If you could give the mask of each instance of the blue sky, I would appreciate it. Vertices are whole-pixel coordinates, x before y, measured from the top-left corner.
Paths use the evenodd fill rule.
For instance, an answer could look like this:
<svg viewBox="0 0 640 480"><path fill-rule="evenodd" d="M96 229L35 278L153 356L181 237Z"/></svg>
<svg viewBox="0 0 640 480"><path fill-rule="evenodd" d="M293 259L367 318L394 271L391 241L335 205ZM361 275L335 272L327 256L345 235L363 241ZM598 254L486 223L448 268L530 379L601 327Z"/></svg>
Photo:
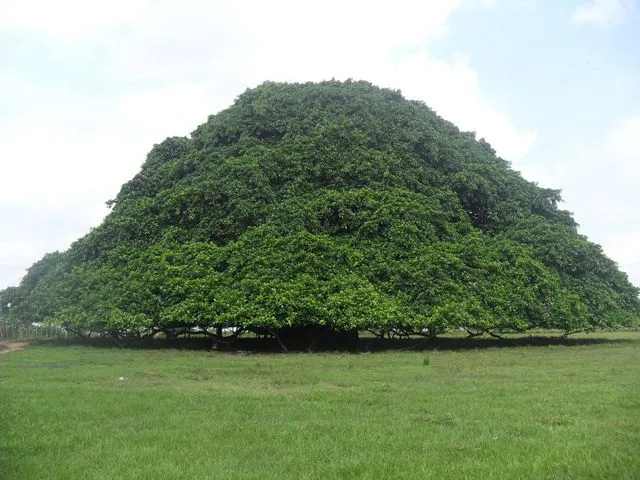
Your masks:
<svg viewBox="0 0 640 480"><path fill-rule="evenodd" d="M266 80L291 81L357 78L402 91L407 98L422 100L444 117L486 139L528 179L562 190L566 208L573 212L583 233L600 245L640 287L640 196L636 193L640 178L640 0L540 0L336 1L310 3L295 1L114 0L100 4L77 0L1 0L0 5L0 132L2 184L0 195L0 289L19 282L26 268L48 251L67 248L71 242L99 224L107 211L103 202L114 197L120 186L137 172L151 146L168 136L188 134L210 114L230 105L239 93Z"/></svg>

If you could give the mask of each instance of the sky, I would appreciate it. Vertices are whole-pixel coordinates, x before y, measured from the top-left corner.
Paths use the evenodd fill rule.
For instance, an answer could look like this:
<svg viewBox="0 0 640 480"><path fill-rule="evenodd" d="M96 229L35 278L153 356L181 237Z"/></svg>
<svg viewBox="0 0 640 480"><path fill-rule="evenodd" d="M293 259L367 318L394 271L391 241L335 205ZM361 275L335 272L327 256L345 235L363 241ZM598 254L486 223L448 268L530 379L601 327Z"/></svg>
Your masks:
<svg viewBox="0 0 640 480"><path fill-rule="evenodd" d="M239 94L268 80L297 82L352 78L401 91L406 98L424 101L442 117L488 141L524 177L545 187L562 189L563 208L572 211L582 234L601 246L636 286L640 286L640 103L640 0L400 0L390 1L196 0L112 0L104 3L81 0L0 0L0 288L18 284L26 269L47 252L64 249L101 222L108 211L104 203L115 197L121 185L137 173L151 147L169 136L188 135L209 116L231 105Z"/></svg>

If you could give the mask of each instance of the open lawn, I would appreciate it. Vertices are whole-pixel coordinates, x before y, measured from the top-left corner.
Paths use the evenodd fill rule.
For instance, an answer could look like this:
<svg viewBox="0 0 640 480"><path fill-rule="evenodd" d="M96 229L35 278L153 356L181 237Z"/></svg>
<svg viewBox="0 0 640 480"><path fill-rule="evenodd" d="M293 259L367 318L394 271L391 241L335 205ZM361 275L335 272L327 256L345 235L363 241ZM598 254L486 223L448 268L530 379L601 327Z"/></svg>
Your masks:
<svg viewBox="0 0 640 480"><path fill-rule="evenodd" d="M0 355L0 477L4 479L356 479L467 479L640 479L640 332L590 334L602 342L581 343L579 337L563 345L474 348L488 345L481 338L468 341L467 348L367 353L265 354L240 355L205 351L160 349L152 350L115 349L80 346L62 347L44 343Z"/></svg>

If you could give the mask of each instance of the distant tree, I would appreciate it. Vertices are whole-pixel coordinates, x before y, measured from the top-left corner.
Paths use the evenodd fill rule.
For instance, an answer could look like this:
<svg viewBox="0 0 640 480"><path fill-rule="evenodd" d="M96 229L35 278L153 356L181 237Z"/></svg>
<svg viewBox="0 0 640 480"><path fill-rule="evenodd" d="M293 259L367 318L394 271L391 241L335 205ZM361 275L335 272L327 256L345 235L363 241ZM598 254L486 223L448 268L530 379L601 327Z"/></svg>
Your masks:
<svg viewBox="0 0 640 480"><path fill-rule="evenodd" d="M9 314L10 308L15 299L18 292L18 287L8 287L5 289L0 291L0 321L8 321Z"/></svg>

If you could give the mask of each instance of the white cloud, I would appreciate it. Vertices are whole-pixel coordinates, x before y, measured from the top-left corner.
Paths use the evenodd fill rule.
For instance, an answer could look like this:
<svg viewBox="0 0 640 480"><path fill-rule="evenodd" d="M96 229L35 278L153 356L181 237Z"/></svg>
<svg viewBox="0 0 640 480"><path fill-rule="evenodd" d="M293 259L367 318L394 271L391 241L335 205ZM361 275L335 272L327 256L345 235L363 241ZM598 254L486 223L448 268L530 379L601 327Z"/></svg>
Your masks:
<svg viewBox="0 0 640 480"><path fill-rule="evenodd" d="M306 4L290 0L244 2L233 1L213 2L186 1L178 5L172 2L162 2L147 6L148 11L138 17L113 45L112 62L108 69L114 76L164 82L173 79L207 79L226 76L249 80L251 84L273 77L303 79L357 74L360 66L386 57L395 46L420 44L445 33L447 19L460 3L454 0L420 3L409 0L399 0L392 5L381 1L350 1L328 0L320 3Z"/></svg>
<svg viewBox="0 0 640 480"><path fill-rule="evenodd" d="M613 258L622 265L631 265L640 263L640 253L638 247L640 244L640 226L635 226L636 230L629 231L619 234L611 234L603 243L603 247L607 250L612 252L612 258Z"/></svg>
<svg viewBox="0 0 640 480"><path fill-rule="evenodd" d="M619 73L613 78L612 85L613 89L617 95L622 96L626 96L631 94L638 89L640 82L634 75L627 73Z"/></svg>
<svg viewBox="0 0 640 480"><path fill-rule="evenodd" d="M640 287L640 199L637 194L640 181L640 116L624 119L614 126L605 142L601 156L609 167L617 174L611 177L617 180L616 185L612 185L612 189L618 189L615 195L622 198L611 204L608 210L608 214L615 218L616 228L610 228L603 240L603 246L610 256L620 264L623 269L628 272L632 281Z"/></svg>
<svg viewBox="0 0 640 480"><path fill-rule="evenodd" d="M632 169L637 173L640 169L640 116L623 119L612 130L607 139L603 152L610 156L610 161L626 168Z"/></svg>
<svg viewBox="0 0 640 480"><path fill-rule="evenodd" d="M70 41L77 39L82 36L98 34L107 29L126 24L140 15L146 2L142 0L112 0L108 2L91 2L83 0L57 0L53 2L38 0L3 0L0 4L0 29L7 31L26 33L34 33L56 39Z"/></svg>
<svg viewBox="0 0 640 480"><path fill-rule="evenodd" d="M637 7L636 0L592 0L590 3L586 3L579 6L573 11L572 17L573 21L580 23L593 23L601 25L608 25L622 23L637 11Z"/></svg>
<svg viewBox="0 0 640 480"><path fill-rule="evenodd" d="M631 282L636 286L640 288L640 253L638 247L640 244L640 225L636 225L631 227L636 229L620 233L614 233L605 234L601 244L608 256L617 262L622 271L626 272ZM636 210L636 215L640 212Z"/></svg>
<svg viewBox="0 0 640 480"><path fill-rule="evenodd" d="M429 55L429 46L436 38L448 35L449 18L457 9L494 8L495 0L447 0L428 2L401 0L394 2L329 0L311 5L292 0L257 1L151 0L117 0L99 5L78 0L43 1L27 0L5 0L0 3L0 33L35 38L41 46L37 54L63 61L57 74L64 74L69 64L83 74L79 81L71 70L62 82L54 83L23 68L37 57L18 66L4 65L0 72L0 142L3 146L2 177L11 179L0 191L0 222L10 226L0 241L0 287L18 281L16 262L26 268L48 251L63 248L98 222L106 212L104 201L115 196L120 185L134 175L153 144L167 136L186 135L211 114L229 105L241 92L266 80L300 81L355 78L402 90L408 98L424 100L442 116L484 137L507 159L519 158L530 149L536 137L536 131L522 132L482 92L475 72L462 55L452 63ZM15 219L27 215L35 222L21 223ZM82 63L72 64L79 50Z"/></svg>
<svg viewBox="0 0 640 480"><path fill-rule="evenodd" d="M536 130L520 133L506 115L494 106L482 93L474 71L463 56L453 63L429 56L428 42L447 32L447 20L456 8L493 7L493 1L450 1L417 3L406 0L400 0L392 6L385 2L345 2L330 0L315 10L302 12L291 7L292 1L259 2L253 15L247 16L243 4L234 4L224 11L224 19L220 15L202 16L183 23L172 8L156 10L156 15L142 18L128 39L119 43L108 70L115 78L125 76L153 84L171 79L180 83L195 78L220 78L220 71L233 79L222 88L232 93L229 83L242 86L235 93L268 79L273 80L303 81L333 78L362 78L384 86L401 89L407 97L423 100L445 117L464 129L473 130L490 141L501 155L509 159L519 159L532 147L537 135ZM393 51L405 46L412 46L405 55Z"/></svg>
<svg viewBox="0 0 640 480"><path fill-rule="evenodd" d="M400 62L393 75L394 84L401 85L404 93L411 98L422 100L444 118L454 123L463 130L476 131L478 138L486 138L501 156L509 160L518 160L528 153L537 138L537 131L520 132L503 112L493 106L490 100L484 96L479 85L476 72L468 64L468 60L461 55L453 64L430 56L423 52L408 56Z"/></svg>
<svg viewBox="0 0 640 480"><path fill-rule="evenodd" d="M566 209L574 212L574 217L580 225L580 231L592 241L601 245L608 256L619 264L620 268L627 273L634 284L640 287L640 202L637 192L640 179L640 115L622 119L608 128L608 132L603 137L579 142L570 142L565 145L557 145L557 154L536 165L529 163L523 172L528 179L540 181L543 185L556 188L561 186Z"/></svg>

